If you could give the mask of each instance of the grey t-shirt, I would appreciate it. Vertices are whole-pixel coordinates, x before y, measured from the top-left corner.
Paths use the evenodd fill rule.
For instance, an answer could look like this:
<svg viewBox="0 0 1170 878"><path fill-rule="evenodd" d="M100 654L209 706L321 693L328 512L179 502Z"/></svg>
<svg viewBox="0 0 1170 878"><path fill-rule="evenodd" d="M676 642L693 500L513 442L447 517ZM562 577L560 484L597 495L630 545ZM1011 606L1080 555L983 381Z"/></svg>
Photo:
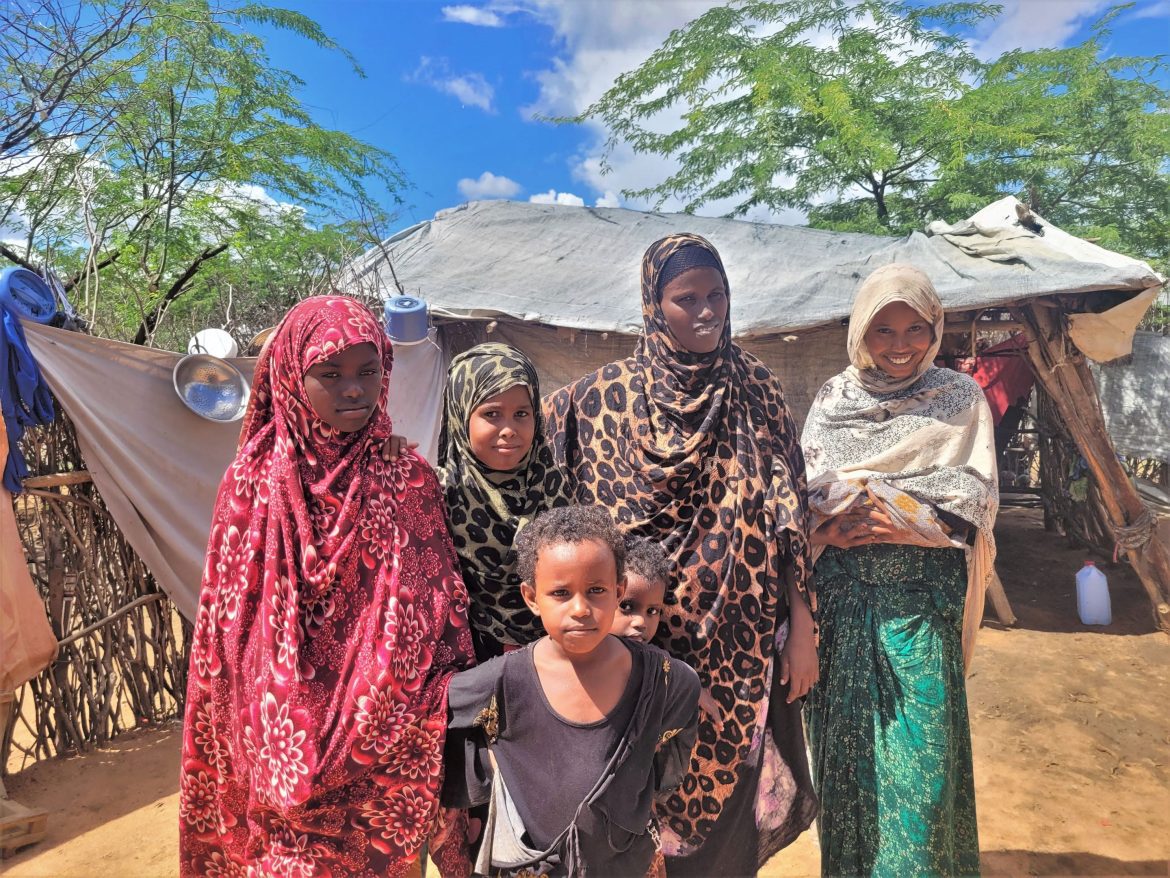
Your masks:
<svg viewBox="0 0 1170 878"><path fill-rule="evenodd" d="M544 849L571 823L578 807L602 777L628 724L637 700L643 657L640 652L631 651L632 664L626 687L616 706L604 719L591 723L574 723L556 713L545 696L535 665L533 647L528 645L524 661L515 663L518 673L515 687L509 687L509 740L502 739L495 745L495 754L506 784L527 829L531 846ZM542 741L539 749L531 746L533 740Z"/></svg>
<svg viewBox="0 0 1170 878"><path fill-rule="evenodd" d="M464 809L489 802L493 795L493 777L498 773L526 836L515 843L539 852L528 861L492 871L515 878L532 873L559 876L584 872L609 878L644 878L656 848L650 825L655 797L673 790L685 775L696 736L699 679L693 670L654 646L622 641L633 657L629 682L615 709L599 723L579 724L568 722L551 710L540 686L529 646L455 675L449 687L449 727L445 750L444 805ZM513 862L514 848L505 843L507 862Z"/></svg>

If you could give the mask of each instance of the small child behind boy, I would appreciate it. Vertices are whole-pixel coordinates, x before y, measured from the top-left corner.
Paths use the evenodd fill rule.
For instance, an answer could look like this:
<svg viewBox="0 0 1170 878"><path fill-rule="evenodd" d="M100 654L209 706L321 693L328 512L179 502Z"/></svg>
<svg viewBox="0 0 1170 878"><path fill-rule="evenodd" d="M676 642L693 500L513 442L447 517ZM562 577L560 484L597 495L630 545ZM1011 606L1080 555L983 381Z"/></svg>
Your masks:
<svg viewBox="0 0 1170 878"><path fill-rule="evenodd" d="M523 599L548 633L534 643L453 677L450 688L444 805L463 808L488 803L476 873L624 876L643 878L658 849L652 814L654 797L674 789L685 773L697 732L698 677L688 666L647 643L612 635L615 617L625 592L625 543L608 514L600 507L570 506L544 512L519 534L516 546Z"/></svg>
<svg viewBox="0 0 1170 878"><path fill-rule="evenodd" d="M665 611L666 595L672 578L670 560L660 544L644 538L626 537L626 589L612 633L620 637L636 639L644 643L651 643ZM722 731L723 723L717 703L707 689L702 689L699 699L699 707L708 717L717 731Z"/></svg>
<svg viewBox="0 0 1170 878"><path fill-rule="evenodd" d="M666 593L671 579L671 567L669 559L660 545L644 538L627 537L625 541L626 553L625 571L626 577L626 587L612 631L616 636L636 639L644 643L651 643L665 610Z"/></svg>

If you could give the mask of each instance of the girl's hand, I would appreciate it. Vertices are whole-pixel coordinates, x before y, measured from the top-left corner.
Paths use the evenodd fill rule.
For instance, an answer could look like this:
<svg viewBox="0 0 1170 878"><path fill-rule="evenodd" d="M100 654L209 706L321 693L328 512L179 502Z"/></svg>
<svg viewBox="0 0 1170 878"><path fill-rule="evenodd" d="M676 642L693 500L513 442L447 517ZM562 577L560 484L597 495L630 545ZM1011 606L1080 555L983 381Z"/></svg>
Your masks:
<svg viewBox="0 0 1170 878"><path fill-rule="evenodd" d="M709 720L717 732L722 732L724 723L719 708L718 704L707 689L702 689L698 701L698 705L701 711L706 714Z"/></svg>
<svg viewBox="0 0 1170 878"><path fill-rule="evenodd" d="M798 623L794 612L787 638L780 654L780 682L789 686L789 693L786 700L789 704L807 694L819 679L819 666L815 643L815 636L810 615L807 625Z"/></svg>
<svg viewBox="0 0 1170 878"><path fill-rule="evenodd" d="M440 808L437 813L432 828L432 832L429 842L433 850L441 847L458 835L467 835L467 814L456 809L448 808Z"/></svg>
<svg viewBox="0 0 1170 878"><path fill-rule="evenodd" d="M409 442L406 437L396 434L392 434L384 443L381 450L382 459L387 462L394 462L404 450L413 450L418 448L418 442Z"/></svg>

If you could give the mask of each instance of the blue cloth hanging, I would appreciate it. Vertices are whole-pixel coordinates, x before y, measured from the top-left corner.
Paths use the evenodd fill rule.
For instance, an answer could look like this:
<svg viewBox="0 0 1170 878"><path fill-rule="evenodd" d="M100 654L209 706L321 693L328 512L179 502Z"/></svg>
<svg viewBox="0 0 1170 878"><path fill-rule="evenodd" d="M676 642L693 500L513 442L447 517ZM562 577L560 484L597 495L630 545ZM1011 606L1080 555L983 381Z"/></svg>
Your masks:
<svg viewBox="0 0 1170 878"><path fill-rule="evenodd" d="M51 392L42 377L34 357L28 347L19 317L7 307L0 307L0 407L9 443L9 450L3 473L3 483L11 493L16 494L22 490L23 479L29 472L18 444L27 427L50 422L55 416Z"/></svg>

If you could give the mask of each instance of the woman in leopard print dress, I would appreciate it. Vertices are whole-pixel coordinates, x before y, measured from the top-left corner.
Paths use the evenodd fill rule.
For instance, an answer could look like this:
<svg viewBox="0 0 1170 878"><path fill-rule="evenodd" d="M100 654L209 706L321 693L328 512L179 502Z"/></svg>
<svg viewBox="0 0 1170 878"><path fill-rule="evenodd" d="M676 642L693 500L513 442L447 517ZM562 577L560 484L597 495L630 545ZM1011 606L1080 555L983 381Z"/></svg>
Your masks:
<svg viewBox="0 0 1170 878"><path fill-rule="evenodd" d="M763 364L732 343L728 317L729 285L717 251L700 236L679 233L654 243L642 263L643 336L631 358L607 365L552 395L545 403L555 461L566 469L577 501L607 507L625 533L660 541L673 559L675 577L673 600L657 636L662 646L694 667L711 696L687 777L659 810L668 875L749 875L809 826L816 813L797 702L815 681L816 665L803 456L777 380Z"/></svg>

